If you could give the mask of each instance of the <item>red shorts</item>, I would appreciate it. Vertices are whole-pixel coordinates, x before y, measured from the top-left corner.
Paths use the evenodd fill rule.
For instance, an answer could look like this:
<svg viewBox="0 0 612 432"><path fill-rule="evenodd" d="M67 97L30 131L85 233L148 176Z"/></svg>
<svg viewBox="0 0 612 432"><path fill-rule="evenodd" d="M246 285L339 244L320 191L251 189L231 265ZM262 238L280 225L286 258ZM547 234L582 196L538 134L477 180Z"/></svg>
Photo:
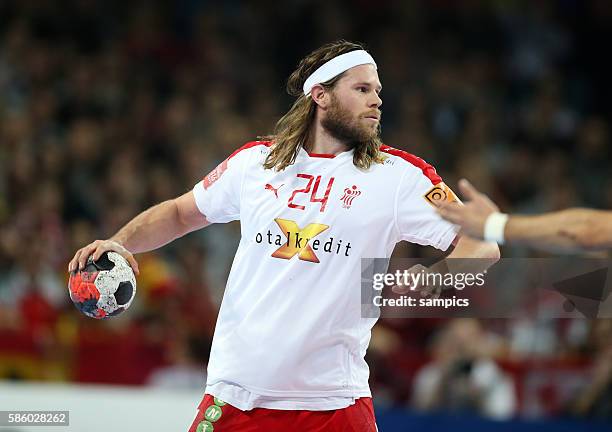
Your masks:
<svg viewBox="0 0 612 432"><path fill-rule="evenodd" d="M285 410L258 408L247 411L242 411L211 396L206 394L198 408L198 413L188 432L284 432L288 431L295 432L376 432L375 418L371 398L360 398L352 406L342 409L326 411Z"/></svg>

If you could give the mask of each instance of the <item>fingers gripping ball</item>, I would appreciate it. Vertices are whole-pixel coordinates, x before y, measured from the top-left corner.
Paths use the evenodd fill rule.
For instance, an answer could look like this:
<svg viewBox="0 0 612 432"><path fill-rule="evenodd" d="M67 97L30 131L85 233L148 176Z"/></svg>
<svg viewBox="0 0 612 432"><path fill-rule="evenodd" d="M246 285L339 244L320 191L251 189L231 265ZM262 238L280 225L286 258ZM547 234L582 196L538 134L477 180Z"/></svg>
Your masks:
<svg viewBox="0 0 612 432"><path fill-rule="evenodd" d="M86 266L80 271L71 272L68 285L70 297L77 308L87 316L99 319L117 315L126 310L134 299L136 291L136 280L132 269L126 260L116 252L104 252L97 261L93 262L93 257L89 257Z"/></svg>

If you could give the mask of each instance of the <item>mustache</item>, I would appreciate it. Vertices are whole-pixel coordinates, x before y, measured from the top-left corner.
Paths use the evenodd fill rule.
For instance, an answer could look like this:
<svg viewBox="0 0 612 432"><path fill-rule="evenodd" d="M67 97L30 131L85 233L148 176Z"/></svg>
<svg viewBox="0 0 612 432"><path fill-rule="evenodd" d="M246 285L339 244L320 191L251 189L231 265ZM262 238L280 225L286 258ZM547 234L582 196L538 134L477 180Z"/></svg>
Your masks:
<svg viewBox="0 0 612 432"><path fill-rule="evenodd" d="M382 117L382 110L372 110L374 111L370 111L362 115L364 116L361 117L375 117L380 120Z"/></svg>

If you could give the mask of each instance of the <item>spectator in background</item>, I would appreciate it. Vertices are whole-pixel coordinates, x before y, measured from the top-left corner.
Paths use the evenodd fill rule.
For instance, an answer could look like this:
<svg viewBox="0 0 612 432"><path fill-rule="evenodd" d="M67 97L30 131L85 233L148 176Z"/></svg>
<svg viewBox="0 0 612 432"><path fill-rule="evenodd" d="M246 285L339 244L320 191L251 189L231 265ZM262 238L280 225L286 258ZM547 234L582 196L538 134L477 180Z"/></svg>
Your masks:
<svg viewBox="0 0 612 432"><path fill-rule="evenodd" d="M570 408L570 413L576 416L601 419L612 419L612 319L597 320L593 328L593 343L595 347L594 361L590 381L586 384L573 403Z"/></svg>
<svg viewBox="0 0 612 432"><path fill-rule="evenodd" d="M480 323L474 319L457 319L449 322L433 342L433 360L418 371L414 381L413 408L424 411L446 411L476 414L495 419L508 419L516 413L516 397L513 382L496 364L492 357L499 347L499 343L492 335L485 332Z"/></svg>
<svg viewBox="0 0 612 432"><path fill-rule="evenodd" d="M189 338L184 336L176 339L172 342L169 352L170 360L170 365L153 370L147 381L147 385L157 388L170 389L181 389L200 390L206 383L206 370L210 348L210 339L193 337Z"/></svg>

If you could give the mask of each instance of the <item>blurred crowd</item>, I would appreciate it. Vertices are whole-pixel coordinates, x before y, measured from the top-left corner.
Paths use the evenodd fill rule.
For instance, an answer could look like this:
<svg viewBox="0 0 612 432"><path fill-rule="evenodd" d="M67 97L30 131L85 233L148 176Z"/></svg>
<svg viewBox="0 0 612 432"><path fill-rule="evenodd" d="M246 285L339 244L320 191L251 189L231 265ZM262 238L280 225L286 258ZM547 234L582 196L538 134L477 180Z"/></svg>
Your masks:
<svg viewBox="0 0 612 432"><path fill-rule="evenodd" d="M106 238L146 207L184 193L237 147L270 131L292 102L284 91L284 82L301 57L322 44L340 38L364 42L377 60L383 87L383 141L429 160L451 187L464 175L508 211L539 212L580 205L612 209L610 66L600 61L612 28L612 3L605 1L378 1L160 1L77 0L46 2L23 0L0 2L0 378L202 387L216 313L240 233L237 223L210 227L153 253L137 256L141 270L136 301L129 313L101 323L79 315L67 297L67 263L76 250L95 239ZM387 320L376 327L369 355L373 390L379 403L410 406L416 409L470 412L492 417L570 415L612 418L612 323L608 320L489 321ZM396 250L397 256L417 256L421 251L405 243Z"/></svg>

